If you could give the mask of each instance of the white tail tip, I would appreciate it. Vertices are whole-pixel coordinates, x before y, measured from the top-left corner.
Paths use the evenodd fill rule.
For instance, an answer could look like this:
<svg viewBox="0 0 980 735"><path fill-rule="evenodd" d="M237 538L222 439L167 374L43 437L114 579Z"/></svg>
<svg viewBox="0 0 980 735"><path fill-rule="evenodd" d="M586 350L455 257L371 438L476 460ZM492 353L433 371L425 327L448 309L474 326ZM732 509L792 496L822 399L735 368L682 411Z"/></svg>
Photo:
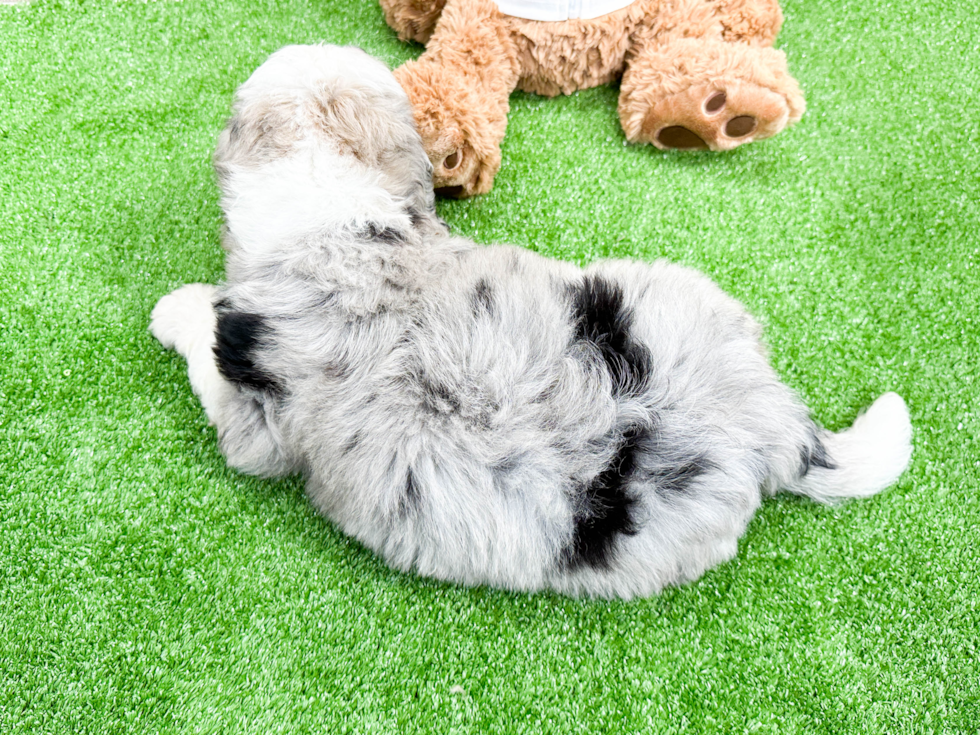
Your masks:
<svg viewBox="0 0 980 735"><path fill-rule="evenodd" d="M906 404L898 394L890 392L879 397L864 414L860 415L849 429L835 434L828 432L820 435L832 468L813 467L791 487L790 491L808 496L817 501L829 503L849 498L870 496L894 484L908 466L912 450L911 444L912 428Z"/></svg>

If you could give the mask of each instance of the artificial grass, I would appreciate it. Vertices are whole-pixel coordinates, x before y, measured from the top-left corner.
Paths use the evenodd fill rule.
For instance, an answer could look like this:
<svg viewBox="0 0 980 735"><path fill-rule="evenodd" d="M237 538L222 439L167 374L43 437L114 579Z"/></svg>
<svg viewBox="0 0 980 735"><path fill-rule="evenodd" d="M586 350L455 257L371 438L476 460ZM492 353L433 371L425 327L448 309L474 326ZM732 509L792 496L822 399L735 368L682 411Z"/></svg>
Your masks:
<svg viewBox="0 0 980 735"><path fill-rule="evenodd" d="M396 65L421 50L397 42L374 1L187 2L46 2L0 8L0 731L7 733L302 732L369 733L975 732L980 721L980 554L978 328L980 15L971 5L907 0L873 3L783 0L786 22L779 41L810 102L804 121L778 137L725 154L669 154L625 144L615 113L617 90L607 87L553 100L515 94L501 172L490 196L439 205L455 229L482 242L509 241L580 263L606 256L667 257L706 271L764 321L774 365L827 426L841 429L880 392L895 389L908 400L916 430L912 468L895 488L869 500L829 509L788 497L768 502L748 530L737 559L684 588L627 604L454 587L393 572L310 510L298 480L263 482L226 469L179 357L157 346L145 329L155 300L181 283L221 279L220 214L208 158L236 87L270 52L287 43L354 43Z"/></svg>

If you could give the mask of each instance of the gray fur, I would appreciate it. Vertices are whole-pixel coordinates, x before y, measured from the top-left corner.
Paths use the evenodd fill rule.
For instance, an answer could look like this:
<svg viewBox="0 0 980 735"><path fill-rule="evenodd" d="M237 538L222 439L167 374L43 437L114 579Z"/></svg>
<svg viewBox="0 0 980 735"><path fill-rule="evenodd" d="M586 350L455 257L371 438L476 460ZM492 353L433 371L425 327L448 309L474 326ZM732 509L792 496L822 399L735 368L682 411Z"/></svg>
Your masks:
<svg viewBox="0 0 980 735"><path fill-rule="evenodd" d="M226 216L227 282L219 288L192 284L162 298L150 327L161 342L187 356L191 381L216 429L229 465L266 477L304 472L310 500L325 515L396 568L463 584L629 598L690 580L729 558L764 495L782 488L826 500L874 492L895 481L909 460L908 418L900 398L887 398L887 421L870 419L849 438L819 430L792 391L780 383L764 357L756 322L707 278L671 263L603 262L582 270L511 246L482 247L451 235L435 214L429 166L404 95L384 66L356 49L290 46L271 57L239 90L233 117L221 137L215 158ZM904 417L905 430L881 428Z"/></svg>

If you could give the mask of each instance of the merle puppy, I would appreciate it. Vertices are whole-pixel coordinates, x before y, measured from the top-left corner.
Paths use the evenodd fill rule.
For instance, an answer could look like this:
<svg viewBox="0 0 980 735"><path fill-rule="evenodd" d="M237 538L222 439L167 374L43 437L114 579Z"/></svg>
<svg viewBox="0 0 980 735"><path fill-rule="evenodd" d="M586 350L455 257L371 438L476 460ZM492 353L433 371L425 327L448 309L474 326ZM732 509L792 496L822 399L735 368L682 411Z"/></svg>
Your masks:
<svg viewBox="0 0 980 735"><path fill-rule="evenodd" d="M226 219L227 281L222 287L190 284L161 299L152 313L151 332L187 359L190 382L214 425L229 465L265 478L303 472L311 500L326 516L399 569L465 584L627 598L698 578L704 571L734 556L739 538L764 496L783 490L825 502L874 494L897 480L909 461L911 428L903 400L886 393L848 430L835 434L816 426L795 394L779 381L765 358L758 325L741 306L696 272L667 263L603 262L583 270L512 246L483 247L451 235L436 215L428 163L405 95L385 66L356 48L286 47L264 63L238 91L233 114L214 155Z"/></svg>

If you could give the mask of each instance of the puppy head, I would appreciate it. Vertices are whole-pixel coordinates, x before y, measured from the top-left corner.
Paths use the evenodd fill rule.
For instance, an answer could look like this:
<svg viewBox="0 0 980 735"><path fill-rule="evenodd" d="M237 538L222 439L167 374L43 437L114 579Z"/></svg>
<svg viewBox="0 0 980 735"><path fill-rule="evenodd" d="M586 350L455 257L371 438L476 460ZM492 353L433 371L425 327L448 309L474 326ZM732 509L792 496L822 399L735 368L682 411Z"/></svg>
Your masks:
<svg viewBox="0 0 980 735"><path fill-rule="evenodd" d="M388 197L392 205L426 213L434 209L430 166L415 126L407 97L386 66L358 48L330 46L288 46L275 53L238 89L231 119L220 136L214 158L215 169L228 201L242 196L243 180L259 179L268 190L277 181L290 180L290 189L328 189L340 195L375 190L374 199Z"/></svg>

